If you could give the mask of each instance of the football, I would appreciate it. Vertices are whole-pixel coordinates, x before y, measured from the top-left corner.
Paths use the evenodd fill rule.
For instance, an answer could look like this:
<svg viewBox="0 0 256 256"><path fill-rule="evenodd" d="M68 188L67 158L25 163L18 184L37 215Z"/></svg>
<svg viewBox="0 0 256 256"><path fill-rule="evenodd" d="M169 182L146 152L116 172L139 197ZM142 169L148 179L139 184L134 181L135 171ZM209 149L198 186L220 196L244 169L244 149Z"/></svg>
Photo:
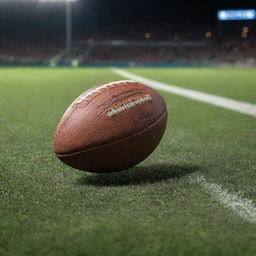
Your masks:
<svg viewBox="0 0 256 256"><path fill-rule="evenodd" d="M68 108L61 119L57 128L54 139L54 151L59 159L66 164L76 169L95 173L120 171L131 167L143 161L152 153L159 143L165 131L167 120L167 111L164 99L153 89L142 84L129 80L123 81L116 81L96 86L80 95Z"/></svg>

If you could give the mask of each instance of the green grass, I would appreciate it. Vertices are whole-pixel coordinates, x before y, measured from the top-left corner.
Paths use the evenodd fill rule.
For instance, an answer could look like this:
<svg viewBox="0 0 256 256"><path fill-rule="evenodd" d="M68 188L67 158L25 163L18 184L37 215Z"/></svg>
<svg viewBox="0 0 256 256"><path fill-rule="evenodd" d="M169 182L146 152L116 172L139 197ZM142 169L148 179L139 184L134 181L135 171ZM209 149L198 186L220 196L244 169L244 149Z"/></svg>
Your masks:
<svg viewBox="0 0 256 256"><path fill-rule="evenodd" d="M256 122L255 118L169 94L162 93L167 103L169 111L168 127L165 136L157 150L145 161L136 167L121 173L105 175L89 174L74 170L62 164L52 153L52 142L57 123L67 107L77 96L90 87L102 82L123 79L106 69L0 69L0 107L1 111L0 132L0 255L86 255L90 256L105 255L113 256L130 255L256 255L256 225L247 222L217 202L199 186L189 183L190 177L203 174L208 182L216 183L232 192L242 192L244 197L251 198L256 205ZM256 71L252 69L133 69L132 72L154 79L248 102L256 103Z"/></svg>
<svg viewBox="0 0 256 256"><path fill-rule="evenodd" d="M200 68L202 69L194 68L189 68L185 69L130 69L130 71L146 77L160 81L166 82L181 86L187 88L206 92L242 101L248 101L246 102L256 103L255 87L256 81L256 68L250 68L247 69L243 68Z"/></svg>

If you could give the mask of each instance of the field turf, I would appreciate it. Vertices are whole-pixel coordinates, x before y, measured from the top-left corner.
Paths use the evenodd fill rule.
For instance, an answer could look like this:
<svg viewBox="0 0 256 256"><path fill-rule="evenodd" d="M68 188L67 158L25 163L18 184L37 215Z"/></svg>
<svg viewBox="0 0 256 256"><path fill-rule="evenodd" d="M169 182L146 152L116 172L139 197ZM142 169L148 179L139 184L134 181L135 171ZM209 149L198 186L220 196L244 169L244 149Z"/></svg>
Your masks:
<svg viewBox="0 0 256 256"><path fill-rule="evenodd" d="M124 79L107 69L57 69L17 68L15 69L0 69L0 107L1 111L0 126L0 255L74 255L103 256L142 255L152 256L175 255L256 255L256 223L247 221L214 198L199 185L190 181L197 176L204 176L207 182L220 185L225 190L251 200L256 206L256 118L177 96L161 92L167 103L169 112L168 127L163 140L155 152L143 163L122 173L97 175L74 170L60 162L52 153L52 141L56 126L65 109L77 96L90 87L103 82ZM235 68L204 68L200 69L130 69L129 71L149 78L246 102L256 103L256 70Z"/></svg>

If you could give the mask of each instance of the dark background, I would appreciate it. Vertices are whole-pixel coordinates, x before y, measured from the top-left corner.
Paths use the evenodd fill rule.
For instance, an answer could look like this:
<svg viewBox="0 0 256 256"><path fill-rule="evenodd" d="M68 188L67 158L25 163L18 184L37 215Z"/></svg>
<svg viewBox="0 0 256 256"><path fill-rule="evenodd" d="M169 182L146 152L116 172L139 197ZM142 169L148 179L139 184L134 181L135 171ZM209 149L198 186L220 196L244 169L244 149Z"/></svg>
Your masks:
<svg viewBox="0 0 256 256"><path fill-rule="evenodd" d="M131 0L127 1L119 0L79 0L72 4L73 12L73 24L74 32L85 31L89 31L97 28L101 28L113 26L134 26L142 24L152 24L156 25L164 23L172 24L183 23L216 24L216 13L218 9L227 8L227 9L238 8L256 8L256 1L250 0L201 1L197 0L171 0L167 1L159 0ZM40 3L33 1L12 1L8 3L5 1L0 0L0 33L6 35L16 33L30 33L31 30L43 33L62 33L65 28L65 3Z"/></svg>

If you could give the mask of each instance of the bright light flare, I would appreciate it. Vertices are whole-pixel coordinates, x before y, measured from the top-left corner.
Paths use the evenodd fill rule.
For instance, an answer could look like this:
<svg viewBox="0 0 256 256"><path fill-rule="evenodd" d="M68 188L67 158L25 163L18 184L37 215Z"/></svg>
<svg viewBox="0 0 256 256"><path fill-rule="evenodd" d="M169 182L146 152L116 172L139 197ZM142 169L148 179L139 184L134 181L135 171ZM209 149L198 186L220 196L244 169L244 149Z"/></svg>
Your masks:
<svg viewBox="0 0 256 256"><path fill-rule="evenodd" d="M249 9L245 10L241 9L239 10L220 10L217 12L217 16L218 20L222 21L235 20L252 20L256 19L256 10L254 9Z"/></svg>
<svg viewBox="0 0 256 256"><path fill-rule="evenodd" d="M4 2L75 2L79 0L0 0L1 3L1 1Z"/></svg>
<svg viewBox="0 0 256 256"><path fill-rule="evenodd" d="M39 2L74 2L78 0L76 0L36 0Z"/></svg>

